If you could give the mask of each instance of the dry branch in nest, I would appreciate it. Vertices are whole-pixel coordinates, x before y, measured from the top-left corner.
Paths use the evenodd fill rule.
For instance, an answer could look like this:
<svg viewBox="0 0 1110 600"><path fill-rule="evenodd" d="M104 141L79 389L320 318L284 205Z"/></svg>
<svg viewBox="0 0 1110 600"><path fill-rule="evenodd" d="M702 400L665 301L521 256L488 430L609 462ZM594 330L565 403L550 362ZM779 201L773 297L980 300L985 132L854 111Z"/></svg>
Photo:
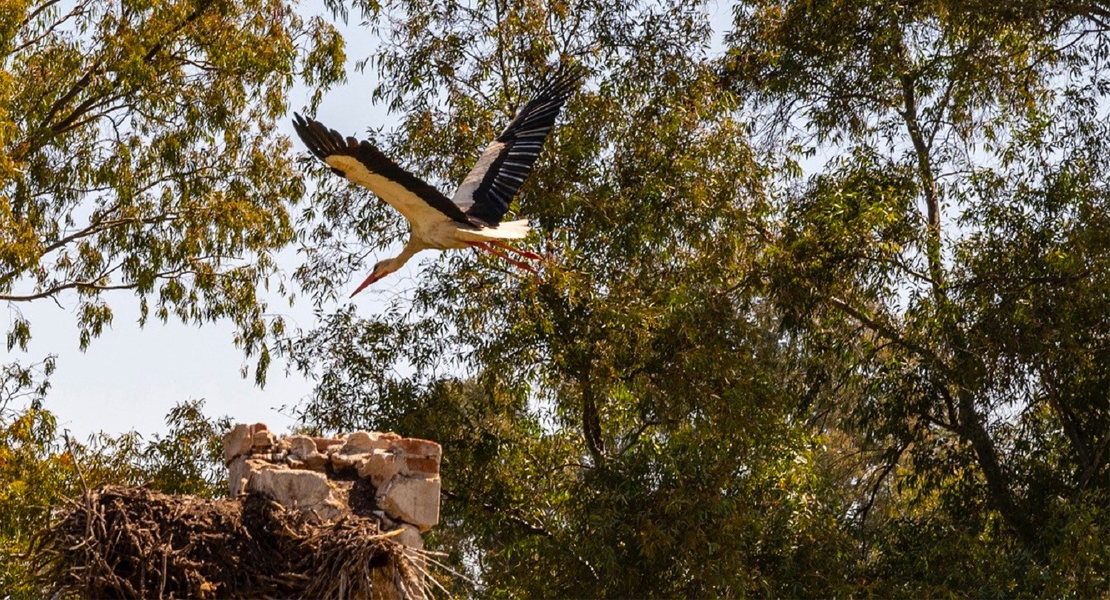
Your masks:
<svg viewBox="0 0 1110 600"><path fill-rule="evenodd" d="M38 574L41 580L53 586L60 595L90 598L253 598L298 597L368 599L375 598L430 598L422 554L397 543L371 519L351 515L330 524L318 525L266 498L255 495L225 500L207 500L189 496L171 496L143 489L108 486L94 491L64 507L37 543Z"/></svg>

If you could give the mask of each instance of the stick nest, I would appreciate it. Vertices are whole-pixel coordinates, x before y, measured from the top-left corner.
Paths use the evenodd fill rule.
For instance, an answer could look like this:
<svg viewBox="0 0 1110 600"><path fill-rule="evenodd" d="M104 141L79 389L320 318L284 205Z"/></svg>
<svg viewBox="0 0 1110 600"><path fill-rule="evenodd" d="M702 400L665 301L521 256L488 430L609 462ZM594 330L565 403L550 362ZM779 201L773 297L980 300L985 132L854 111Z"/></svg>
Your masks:
<svg viewBox="0 0 1110 600"><path fill-rule="evenodd" d="M253 495L223 500L207 500L195 497L167 495L143 489L108 486L91 492L62 508L38 542L35 552L40 579L56 589L55 597L114 598L270 598L293 597L368 599L375 598L429 598L422 554L393 541L389 532L383 533L375 520L352 515L329 524L317 525L265 497Z"/></svg>

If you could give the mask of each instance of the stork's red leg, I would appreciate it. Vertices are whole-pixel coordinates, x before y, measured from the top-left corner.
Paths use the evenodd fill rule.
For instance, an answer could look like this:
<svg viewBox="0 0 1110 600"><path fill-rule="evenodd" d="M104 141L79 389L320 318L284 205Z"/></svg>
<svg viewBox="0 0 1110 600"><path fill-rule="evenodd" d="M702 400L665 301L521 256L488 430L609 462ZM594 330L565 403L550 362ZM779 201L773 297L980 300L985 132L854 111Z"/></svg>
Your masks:
<svg viewBox="0 0 1110 600"><path fill-rule="evenodd" d="M538 272L532 266L514 259L503 253L490 247L484 243L478 242L469 242L470 245L484 250L509 262L522 269L534 273Z"/></svg>
<svg viewBox="0 0 1110 600"><path fill-rule="evenodd" d="M518 249L499 241L491 240L487 243L502 249L507 250L531 260L542 260L543 257L535 253Z"/></svg>

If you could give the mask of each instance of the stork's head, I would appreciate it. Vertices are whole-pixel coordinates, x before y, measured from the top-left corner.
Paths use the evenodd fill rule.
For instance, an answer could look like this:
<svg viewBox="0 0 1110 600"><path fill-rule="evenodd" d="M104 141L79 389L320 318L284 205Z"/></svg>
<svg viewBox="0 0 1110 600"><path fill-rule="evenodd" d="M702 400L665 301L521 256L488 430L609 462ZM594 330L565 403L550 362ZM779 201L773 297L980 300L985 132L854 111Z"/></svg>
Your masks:
<svg viewBox="0 0 1110 600"><path fill-rule="evenodd" d="M395 258L393 259L386 259L376 263L371 273L356 289L350 296L353 297L369 285L394 272L401 266Z"/></svg>

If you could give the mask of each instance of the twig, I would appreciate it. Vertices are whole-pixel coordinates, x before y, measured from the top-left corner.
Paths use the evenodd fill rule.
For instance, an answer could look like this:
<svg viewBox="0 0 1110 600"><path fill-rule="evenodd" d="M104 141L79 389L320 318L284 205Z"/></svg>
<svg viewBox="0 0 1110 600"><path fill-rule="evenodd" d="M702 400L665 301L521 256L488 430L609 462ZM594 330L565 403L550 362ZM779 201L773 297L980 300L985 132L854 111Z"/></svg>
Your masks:
<svg viewBox="0 0 1110 600"><path fill-rule="evenodd" d="M89 492L85 478L79 464L77 457L72 448L71 441L69 434L69 430L66 428L63 432L63 436L66 446L68 452L73 461L74 467L77 474L86 498L88 500Z"/></svg>

